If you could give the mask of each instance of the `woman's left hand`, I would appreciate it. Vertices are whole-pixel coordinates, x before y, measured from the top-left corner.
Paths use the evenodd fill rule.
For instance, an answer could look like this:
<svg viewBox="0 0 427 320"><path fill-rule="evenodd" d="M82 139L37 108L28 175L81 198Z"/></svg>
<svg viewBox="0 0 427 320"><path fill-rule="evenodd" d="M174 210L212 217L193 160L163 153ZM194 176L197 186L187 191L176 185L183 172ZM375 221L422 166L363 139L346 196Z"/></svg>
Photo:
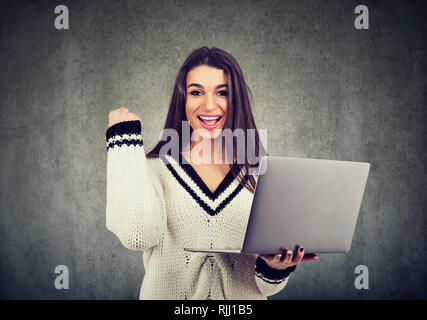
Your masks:
<svg viewBox="0 0 427 320"><path fill-rule="evenodd" d="M318 260L318 256L315 254L304 254L304 248L300 245L298 245L294 254L291 250L281 249L286 253L280 254L273 254L269 255L263 254L259 254L258 256L265 260L268 266L274 269L283 270L289 267L300 264L300 263L309 261Z"/></svg>

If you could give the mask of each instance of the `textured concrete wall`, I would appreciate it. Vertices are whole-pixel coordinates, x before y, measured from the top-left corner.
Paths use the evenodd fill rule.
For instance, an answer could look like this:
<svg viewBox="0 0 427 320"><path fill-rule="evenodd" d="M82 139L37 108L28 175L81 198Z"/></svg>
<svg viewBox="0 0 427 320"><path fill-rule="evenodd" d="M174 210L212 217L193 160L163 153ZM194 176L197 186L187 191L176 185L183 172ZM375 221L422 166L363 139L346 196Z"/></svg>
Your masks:
<svg viewBox="0 0 427 320"><path fill-rule="evenodd" d="M204 45L222 48L231 53L241 65L255 98L254 112L258 127L268 129L268 151L276 155L362 161L368 161L372 165L350 254L321 255L319 261L301 265L284 290L272 299L392 299L427 298L426 143L426 34L424 1L363 1L370 9L370 30L354 29L355 7L359 1L71 1L3 1L0 8L0 144L1 156L0 177L1 227L0 262L0 299L137 299L144 272L141 253L126 250L115 236L105 228L106 164L105 134L109 111L124 105L142 118L144 141L147 146L153 146L163 125L178 69L191 50ZM66 4L70 11L70 30L54 29L54 7L59 4ZM70 270L70 290L56 290L54 267L65 264ZM369 267L369 290L355 290L355 267L360 263Z"/></svg>

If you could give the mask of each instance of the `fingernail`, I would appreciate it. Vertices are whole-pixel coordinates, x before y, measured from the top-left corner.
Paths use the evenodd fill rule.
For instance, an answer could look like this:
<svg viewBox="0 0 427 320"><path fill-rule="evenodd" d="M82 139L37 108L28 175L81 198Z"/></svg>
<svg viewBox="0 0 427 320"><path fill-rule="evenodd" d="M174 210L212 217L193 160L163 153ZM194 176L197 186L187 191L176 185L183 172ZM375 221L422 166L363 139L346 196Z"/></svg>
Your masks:
<svg viewBox="0 0 427 320"><path fill-rule="evenodd" d="M300 247L300 252L303 252L304 250L304 248L302 247Z"/></svg>

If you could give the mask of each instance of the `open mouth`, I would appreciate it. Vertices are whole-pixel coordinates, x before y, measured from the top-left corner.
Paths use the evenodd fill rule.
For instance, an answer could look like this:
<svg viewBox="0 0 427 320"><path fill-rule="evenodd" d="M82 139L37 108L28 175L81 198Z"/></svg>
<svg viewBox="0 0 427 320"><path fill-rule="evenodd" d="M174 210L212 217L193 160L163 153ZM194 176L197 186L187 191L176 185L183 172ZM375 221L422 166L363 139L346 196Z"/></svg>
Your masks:
<svg viewBox="0 0 427 320"><path fill-rule="evenodd" d="M208 126L213 126L223 117L221 116L197 116L200 121L204 124Z"/></svg>

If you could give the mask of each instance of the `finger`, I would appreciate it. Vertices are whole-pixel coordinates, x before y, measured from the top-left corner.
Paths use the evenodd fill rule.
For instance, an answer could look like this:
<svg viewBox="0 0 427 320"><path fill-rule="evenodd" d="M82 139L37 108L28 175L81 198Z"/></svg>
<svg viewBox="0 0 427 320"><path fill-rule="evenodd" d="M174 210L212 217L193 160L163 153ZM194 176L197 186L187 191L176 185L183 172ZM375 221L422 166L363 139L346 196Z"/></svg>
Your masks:
<svg viewBox="0 0 427 320"><path fill-rule="evenodd" d="M283 263L288 264L288 265L292 263L292 260L293 254L291 250L287 250L286 254L286 258L283 261Z"/></svg>
<svg viewBox="0 0 427 320"><path fill-rule="evenodd" d="M304 256L304 248L300 245L297 246L296 254L295 254L292 262L295 264L300 264Z"/></svg>
<svg viewBox="0 0 427 320"><path fill-rule="evenodd" d="M280 250L282 253L280 261L281 260L282 263L286 257L287 249L283 247L281 247Z"/></svg>
<svg viewBox="0 0 427 320"><path fill-rule="evenodd" d="M315 254L308 254L304 255L304 256L301 262L305 262L310 261L317 260L320 258Z"/></svg>
<svg viewBox="0 0 427 320"><path fill-rule="evenodd" d="M282 263L281 262L280 259L281 261L282 254L276 254L276 256L275 254L272 262L278 264Z"/></svg>
<svg viewBox="0 0 427 320"><path fill-rule="evenodd" d="M280 249L282 252L280 260L281 263L283 263L286 258L288 250L286 248L282 247Z"/></svg>

